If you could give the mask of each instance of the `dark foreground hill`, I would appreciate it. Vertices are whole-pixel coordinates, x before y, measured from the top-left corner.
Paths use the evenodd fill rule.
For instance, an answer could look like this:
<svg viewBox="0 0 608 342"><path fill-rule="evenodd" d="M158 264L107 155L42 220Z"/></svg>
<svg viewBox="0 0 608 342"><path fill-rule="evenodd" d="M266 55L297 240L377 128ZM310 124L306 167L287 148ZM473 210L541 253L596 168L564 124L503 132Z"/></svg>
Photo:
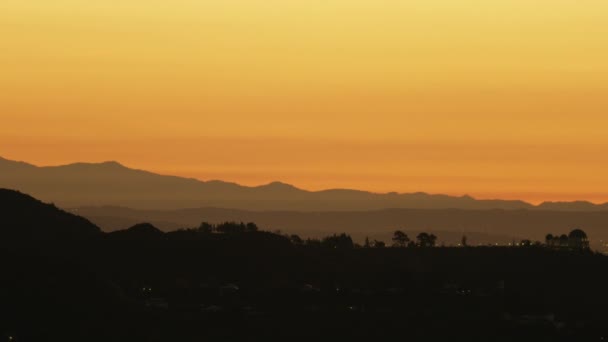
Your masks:
<svg viewBox="0 0 608 342"><path fill-rule="evenodd" d="M120 232L74 235L73 242L57 249L55 244L0 246L0 336L11 341L261 341L387 340L436 341L454 340L479 341L600 341L608 335L607 288L608 258L584 249L563 248L557 249L546 246L445 248L416 245L406 248L356 248L347 235L336 236L314 243L260 230L255 224L229 224L215 226L203 225L197 229L163 232L149 224L141 224ZM23 209L15 201L13 218L27 221L35 212ZM52 231L61 221L53 221L50 214L45 228ZM29 209L32 199L22 201ZM36 238L29 231L21 236Z"/></svg>
<svg viewBox="0 0 608 342"><path fill-rule="evenodd" d="M32 197L13 190L0 189L0 239L1 243L11 243L15 240L26 240L30 242L39 242L50 243L59 241L64 242L86 239L101 234L100 229L85 218L64 211L51 204L44 203Z"/></svg>

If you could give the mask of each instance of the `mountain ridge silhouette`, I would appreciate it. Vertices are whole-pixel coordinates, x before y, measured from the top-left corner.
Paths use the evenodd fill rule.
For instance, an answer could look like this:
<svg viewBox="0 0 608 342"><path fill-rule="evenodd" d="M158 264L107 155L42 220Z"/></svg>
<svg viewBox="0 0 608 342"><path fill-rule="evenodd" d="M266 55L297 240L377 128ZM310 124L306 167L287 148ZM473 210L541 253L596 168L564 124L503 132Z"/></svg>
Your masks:
<svg viewBox="0 0 608 342"><path fill-rule="evenodd" d="M50 243L77 241L93 237L101 233L101 229L85 218L58 208L53 204L45 203L29 195L17 191L0 188L0 246L5 243L10 244L15 241L28 241Z"/></svg>
<svg viewBox="0 0 608 342"><path fill-rule="evenodd" d="M316 211L337 210L345 211L356 210L375 210L391 208L434 209L499 209L512 210L519 209L577 211L591 211L608 210L608 204L594 204L586 201L566 202L545 202L536 206L521 200L476 199L468 195L454 196L421 192L407 193L380 193L351 189L329 189L317 191L304 190L293 185L278 181L256 186L246 186L231 182L216 180L205 181L191 178L160 174L128 167L116 161L107 161L99 163L77 163L55 166L38 166L22 161L14 161L0 157L0 187L14 189L28 193L44 201L57 203L64 207L103 206L120 206L138 209L176 209L210 207L250 210L274 210Z"/></svg>

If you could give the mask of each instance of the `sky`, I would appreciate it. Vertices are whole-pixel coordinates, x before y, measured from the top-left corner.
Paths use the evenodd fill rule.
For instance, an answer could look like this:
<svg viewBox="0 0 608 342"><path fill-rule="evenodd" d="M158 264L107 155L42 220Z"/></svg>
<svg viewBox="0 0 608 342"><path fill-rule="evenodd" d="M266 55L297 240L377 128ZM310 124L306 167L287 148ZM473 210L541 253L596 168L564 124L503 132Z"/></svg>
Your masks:
<svg viewBox="0 0 608 342"><path fill-rule="evenodd" d="M115 160L131 167L207 180L222 179L252 186L280 180L306 189L353 188L381 192L426 192L492 198L516 198L530 201L586 199L595 202L608 202L608 3L604 0L407 0L103 0L4 0L0 2L0 156L44 165Z"/></svg>

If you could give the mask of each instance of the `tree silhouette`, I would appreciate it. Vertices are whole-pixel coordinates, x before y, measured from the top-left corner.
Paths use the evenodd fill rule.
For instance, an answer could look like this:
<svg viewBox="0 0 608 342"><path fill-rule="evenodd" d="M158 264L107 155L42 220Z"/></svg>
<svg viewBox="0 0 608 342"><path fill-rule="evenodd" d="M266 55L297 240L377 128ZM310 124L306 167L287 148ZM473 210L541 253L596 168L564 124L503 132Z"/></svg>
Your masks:
<svg viewBox="0 0 608 342"><path fill-rule="evenodd" d="M465 235L463 235L461 239L461 244L463 247L467 247L467 236Z"/></svg>
<svg viewBox="0 0 608 342"><path fill-rule="evenodd" d="M589 243L587 235L583 230L579 229L575 229L569 233L568 237L569 243L569 247L577 249L588 249L589 247Z"/></svg>
<svg viewBox="0 0 608 342"><path fill-rule="evenodd" d="M207 222L202 222L199 227L198 230L198 232L206 234L209 234L213 232L214 226Z"/></svg>
<svg viewBox="0 0 608 342"><path fill-rule="evenodd" d="M305 240L305 245L309 247L314 247L318 248L322 246L321 240L319 239L313 239L309 238Z"/></svg>
<svg viewBox="0 0 608 342"><path fill-rule="evenodd" d="M297 245L295 246L300 246L304 244L304 242L298 235L294 234L289 237L292 244Z"/></svg>
<svg viewBox="0 0 608 342"><path fill-rule="evenodd" d="M436 244L437 237L433 234L430 234L429 239L429 243L430 247L434 247Z"/></svg>
<svg viewBox="0 0 608 342"><path fill-rule="evenodd" d="M248 222L246 226L246 231L251 232L257 232L259 230L258 226L254 223L252 222Z"/></svg>
<svg viewBox="0 0 608 342"><path fill-rule="evenodd" d="M423 247L433 247L435 246L437 237L433 234L429 234L425 232L421 233L417 236L418 246Z"/></svg>
<svg viewBox="0 0 608 342"><path fill-rule="evenodd" d="M554 245L554 241L555 237L551 234L547 234L545 238L545 244L548 246L552 246Z"/></svg>
<svg viewBox="0 0 608 342"><path fill-rule="evenodd" d="M386 243L382 241L378 240L374 240L373 245L374 248L384 248L386 247Z"/></svg>
<svg viewBox="0 0 608 342"><path fill-rule="evenodd" d="M400 247L402 248L407 246L407 244L410 240L408 236L402 231L398 230L394 232L392 240L393 242L393 246L396 247Z"/></svg>
<svg viewBox="0 0 608 342"><path fill-rule="evenodd" d="M335 234L331 236L326 237L320 242L324 247L331 248L350 249L354 248L354 244L351 237L343 232L342 234L338 235Z"/></svg>
<svg viewBox="0 0 608 342"><path fill-rule="evenodd" d="M559 246L562 247L568 247L569 245L569 239L567 235L563 234L559 237Z"/></svg>

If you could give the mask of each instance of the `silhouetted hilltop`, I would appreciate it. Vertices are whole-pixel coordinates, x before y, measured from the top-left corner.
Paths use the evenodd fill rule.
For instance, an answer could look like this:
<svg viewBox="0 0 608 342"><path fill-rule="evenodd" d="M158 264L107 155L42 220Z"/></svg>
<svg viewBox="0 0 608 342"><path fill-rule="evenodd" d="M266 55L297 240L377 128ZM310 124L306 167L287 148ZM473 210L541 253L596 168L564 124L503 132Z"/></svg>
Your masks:
<svg viewBox="0 0 608 342"><path fill-rule="evenodd" d="M33 241L51 242L60 240L66 241L91 237L101 233L99 228L86 219L59 209L52 204L46 204L28 195L16 191L5 189L0 189L0 240L9 243L15 239L25 239Z"/></svg>
<svg viewBox="0 0 608 342"><path fill-rule="evenodd" d="M110 233L109 236L112 238L124 239L137 240L143 240L156 239L162 237L164 233L153 225L149 223L139 223L127 229L123 230L118 230Z"/></svg>
<svg viewBox="0 0 608 342"><path fill-rule="evenodd" d="M266 185L251 187L216 180L206 181L158 174L126 167L116 162L92 163L77 163L63 166L41 167L0 158L0 187L10 188L29 193L45 201L51 201L63 207L98 206L121 206L142 209L175 209L209 207L255 210L330 211L374 210L392 208L429 209L465 209L469 210L502 209L508 210L523 209L535 209L569 211L592 211L607 210L608 206L582 202L566 203L545 203L537 207L523 201L505 200L478 200L469 196L452 196L422 193L411 193L407 194L391 193L382 194L348 189L334 189L319 191L306 191L285 183L275 182Z"/></svg>

